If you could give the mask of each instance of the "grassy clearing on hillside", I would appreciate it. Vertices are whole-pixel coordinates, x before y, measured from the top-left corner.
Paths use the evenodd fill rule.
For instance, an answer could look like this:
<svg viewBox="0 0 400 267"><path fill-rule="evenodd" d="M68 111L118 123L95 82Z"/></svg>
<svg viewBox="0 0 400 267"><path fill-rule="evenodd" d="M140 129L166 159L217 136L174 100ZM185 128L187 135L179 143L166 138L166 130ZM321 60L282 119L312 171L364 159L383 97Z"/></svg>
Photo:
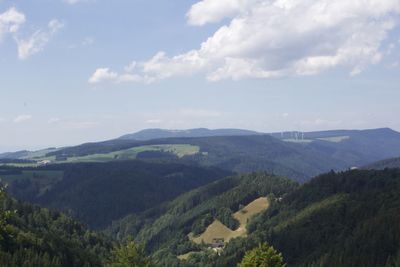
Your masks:
<svg viewBox="0 0 400 267"><path fill-rule="evenodd" d="M198 244L200 244L203 242L207 244L211 244L213 241L213 239L217 239L215 238L222 239L223 238L225 242L229 242L231 240L230 239L241 236L246 232L242 231L243 230L238 231L241 227L237 230L233 231L227 227L218 220L216 220L210 225L209 225L204 233L197 237L192 237L192 241Z"/></svg>
<svg viewBox="0 0 400 267"><path fill-rule="evenodd" d="M167 152L172 153L181 158L188 155L193 155L199 153L200 149L198 146L196 146L185 144L173 144L171 145L155 145L141 146L119 151L109 153L88 155L89 156L76 157L72 157L68 158L67 162L105 162L113 160L121 160L136 159L137 155L142 152L150 151L154 151Z"/></svg>
<svg viewBox="0 0 400 267"><path fill-rule="evenodd" d="M250 203L242 209L234 214L234 218L238 220L241 226L246 226L247 224L249 219L253 216L263 211L268 208L269 204L269 200L265 197L263 197L257 199Z"/></svg>
<svg viewBox="0 0 400 267"><path fill-rule="evenodd" d="M335 143L339 143L345 140L351 139L350 138L350 136L337 136L333 137L319 138L317 139L319 140L326 141Z"/></svg>
<svg viewBox="0 0 400 267"><path fill-rule="evenodd" d="M339 143L345 140L351 139L350 138L350 136L334 136L332 137L328 137L313 139L300 139L302 138L296 139L292 138L286 139L281 139L286 142L305 144L311 143L317 140L330 142L335 143Z"/></svg>
<svg viewBox="0 0 400 267"><path fill-rule="evenodd" d="M189 235L189 237L194 243L200 244L203 242L207 244L211 244L214 239L219 238L223 238L226 244L232 239L238 237L243 237L247 235L247 231L246 227L248 222L251 217L265 210L269 207L269 201L266 197L262 197L257 199L250 203L239 211L232 215L240 222L240 226L237 230L233 231L227 227L218 220L215 220L212 224L208 226L204 233L196 237Z"/></svg>
<svg viewBox="0 0 400 267"><path fill-rule="evenodd" d="M200 148L197 146L186 144L166 144L164 145L150 145L135 147L129 149L112 152L108 153L94 154L85 156L69 157L65 160L56 161L54 156L50 157L45 157L43 154L42 157L26 158L37 161L37 163L13 163L1 164L3 165L17 167L35 167L39 166L41 161L51 161L52 164L65 163L92 162L107 162L115 160L129 160L136 159L138 154L142 152L147 152L151 151L158 152L166 152L171 153L175 155L180 158L187 156L196 154L200 152Z"/></svg>

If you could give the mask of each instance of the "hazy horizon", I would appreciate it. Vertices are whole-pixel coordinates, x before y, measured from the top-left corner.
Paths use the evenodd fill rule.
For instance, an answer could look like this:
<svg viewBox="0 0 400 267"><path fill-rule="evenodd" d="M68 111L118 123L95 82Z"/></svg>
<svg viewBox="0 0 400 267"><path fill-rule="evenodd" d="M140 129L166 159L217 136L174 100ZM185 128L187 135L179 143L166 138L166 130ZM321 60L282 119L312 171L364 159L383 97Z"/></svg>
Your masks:
<svg viewBox="0 0 400 267"><path fill-rule="evenodd" d="M35 146L31 147L27 146L23 146L15 148L11 147L4 146L4 147L0 146L0 153L14 152L26 150L32 151L50 148L59 148L80 145L86 143L98 142L116 139L123 136L123 135L136 133L142 131L152 129L160 130L179 131L198 129L202 128L204 129L213 130L230 129L241 130L245 130L257 132L263 134L287 133L296 132L301 132L297 130L286 130L269 132L265 132L252 129L234 128L212 128L200 127L198 128L172 129L158 128L148 128L140 129L136 131L122 134L117 136L115 136L105 139L93 140L89 140L79 143L72 143L68 144L68 143L60 145L51 145ZM380 127L378 128L354 129L332 129L305 131L308 132L328 131L353 130L357 131L370 130L387 128L397 131L389 127Z"/></svg>

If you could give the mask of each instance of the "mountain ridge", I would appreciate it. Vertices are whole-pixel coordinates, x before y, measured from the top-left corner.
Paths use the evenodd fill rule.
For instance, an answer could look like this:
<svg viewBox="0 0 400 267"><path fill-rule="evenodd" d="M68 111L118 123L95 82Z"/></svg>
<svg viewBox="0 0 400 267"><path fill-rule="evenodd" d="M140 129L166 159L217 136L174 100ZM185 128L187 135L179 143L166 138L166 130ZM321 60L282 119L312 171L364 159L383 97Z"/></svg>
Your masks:
<svg viewBox="0 0 400 267"><path fill-rule="evenodd" d="M123 140L130 140L145 141L155 139L159 139L179 137L199 137L222 136L233 136L250 135L254 135L263 134L258 132L250 130L229 128L214 129L202 128L197 128L181 130L177 130L156 128L151 128L149 129L145 129L131 134L127 134L122 136L116 139Z"/></svg>

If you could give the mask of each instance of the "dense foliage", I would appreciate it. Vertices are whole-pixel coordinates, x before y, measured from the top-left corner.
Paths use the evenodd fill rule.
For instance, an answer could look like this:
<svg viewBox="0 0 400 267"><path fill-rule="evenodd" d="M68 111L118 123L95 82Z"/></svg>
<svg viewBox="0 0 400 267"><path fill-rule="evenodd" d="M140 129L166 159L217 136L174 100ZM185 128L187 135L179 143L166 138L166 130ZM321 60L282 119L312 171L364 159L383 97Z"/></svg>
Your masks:
<svg viewBox="0 0 400 267"><path fill-rule="evenodd" d="M329 173L316 178L284 197L281 202L277 201L269 210L253 219L248 228L251 232L248 239L240 239L230 242L220 257L209 259L203 257L202 261L211 266L234 266L243 256L246 250L250 249L260 242L268 242L281 252L289 266L339 266L347 267L366 266L398 266L400 250L400 170L385 170L381 171L350 171L342 173Z"/></svg>
<svg viewBox="0 0 400 267"><path fill-rule="evenodd" d="M101 235L87 230L79 223L62 214L27 204L20 203L6 196L5 192L1 190L0 193L0 266L11 267L50 266L48 267L68 266L87 267L102 266L112 247L111 243Z"/></svg>
<svg viewBox="0 0 400 267"><path fill-rule="evenodd" d="M112 253L112 257L111 262L107 264L107 267L150 267L154 266L149 257L145 255L144 246L135 244L133 241L130 241L125 244L123 244L115 248Z"/></svg>
<svg viewBox="0 0 400 267"><path fill-rule="evenodd" d="M170 200L183 193L226 176L231 173L213 168L205 168L182 164L145 162L139 161L122 161L120 162L97 163L63 164L27 169L4 167L0 174L11 178L9 191L18 198L27 201L40 204L46 207L64 211L95 228L108 226L112 222L129 214L141 212L151 208L165 201ZM61 172L62 178L58 176ZM43 180L48 182L43 184Z"/></svg>
<svg viewBox="0 0 400 267"><path fill-rule="evenodd" d="M282 255L278 252L272 247L264 243L253 249L247 252L246 253L243 259L237 267L285 267L286 265L284 264Z"/></svg>
<svg viewBox="0 0 400 267"><path fill-rule="evenodd" d="M105 232L119 242L114 249L110 241L101 235L87 230L84 226L65 215L13 200L0 189L0 266L149 266L194 267L209 266L214 267L235 266L242 261L241 266L262 266L263 259L274 259L283 264L282 258L273 248L258 244L267 243L280 252L288 266L389 267L400 266L400 169L368 170L355 170L337 173L331 172L321 175L302 185L287 179L263 172L225 177L229 172L187 164L173 163L176 159L164 153L143 153L142 158L157 156L159 161L127 161L103 163L62 164L31 168L0 167L0 176L10 183L9 191L16 193L23 199L36 202L49 207L66 211L95 227L101 227L112 224ZM262 196L268 196L271 205L268 210L251 218L247 225L248 237L231 239L220 254L214 252L204 244L195 244L188 236L201 234L216 218L233 231L240 224L232 215L241 207ZM190 253L186 260L178 259L178 255ZM133 235L136 244L126 239ZM124 219L114 221L128 214Z"/></svg>
<svg viewBox="0 0 400 267"><path fill-rule="evenodd" d="M202 246L192 243L187 236L190 232L197 233L203 232L208 225L215 219L219 219L227 226L234 228L238 225L236 220L233 221L232 212L238 211L241 205L245 205L262 196L272 195L281 196L297 187L297 184L289 180L263 173L236 176L223 179L210 184L183 195L171 202L156 209L150 210L140 215L130 216L113 225L109 231L113 236L121 238L132 235L136 237L136 240L146 244L146 249L153 254L153 257L158 265L163 266L176 266L180 263L175 256L192 251L200 250Z"/></svg>
<svg viewBox="0 0 400 267"><path fill-rule="evenodd" d="M253 249L263 242L267 242L282 252L285 261L290 266L372 266L396 266L400 261L400 180L400 170L367 171L355 170L341 173L331 172L320 176L301 186L291 183L286 180L264 174L256 174L226 178L190 192L165 205L140 215L130 216L118 223L114 224L110 231L114 236L121 237L132 234L140 241L146 243L146 249L151 252L156 263L161 266L234 266L241 261L247 251ZM248 226L249 234L248 238L238 238L230 241L220 256L206 249L201 245L196 245L189 240L187 234L191 232L201 233L218 216L218 211L222 208L228 209L232 212L238 210L240 203L244 204L261 195L268 195L272 201L269 209L251 220ZM199 251L183 261L177 260L176 255L181 255L190 251ZM223 223L229 225L228 220Z"/></svg>

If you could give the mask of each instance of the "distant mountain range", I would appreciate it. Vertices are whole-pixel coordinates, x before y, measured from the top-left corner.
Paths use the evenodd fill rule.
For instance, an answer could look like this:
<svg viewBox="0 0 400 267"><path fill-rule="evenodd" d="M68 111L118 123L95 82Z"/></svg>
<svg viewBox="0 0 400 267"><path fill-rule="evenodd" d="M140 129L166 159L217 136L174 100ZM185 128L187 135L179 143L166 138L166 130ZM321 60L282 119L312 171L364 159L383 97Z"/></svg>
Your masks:
<svg viewBox="0 0 400 267"><path fill-rule="evenodd" d="M252 131L233 129L207 130L209 129L173 130L151 129L104 142L88 143L77 146L58 149L50 149L33 152L21 152L1 154L0 158L32 160L49 163L103 162L138 159L153 160L166 159L204 166L212 166L225 170L240 173L256 171L266 171L288 177L302 182L316 175L331 170L343 170L355 167L361 167L382 160L400 156L400 133L387 128L366 130L343 130L312 132L290 132L263 134ZM16 162L20 165L24 163Z"/></svg>

